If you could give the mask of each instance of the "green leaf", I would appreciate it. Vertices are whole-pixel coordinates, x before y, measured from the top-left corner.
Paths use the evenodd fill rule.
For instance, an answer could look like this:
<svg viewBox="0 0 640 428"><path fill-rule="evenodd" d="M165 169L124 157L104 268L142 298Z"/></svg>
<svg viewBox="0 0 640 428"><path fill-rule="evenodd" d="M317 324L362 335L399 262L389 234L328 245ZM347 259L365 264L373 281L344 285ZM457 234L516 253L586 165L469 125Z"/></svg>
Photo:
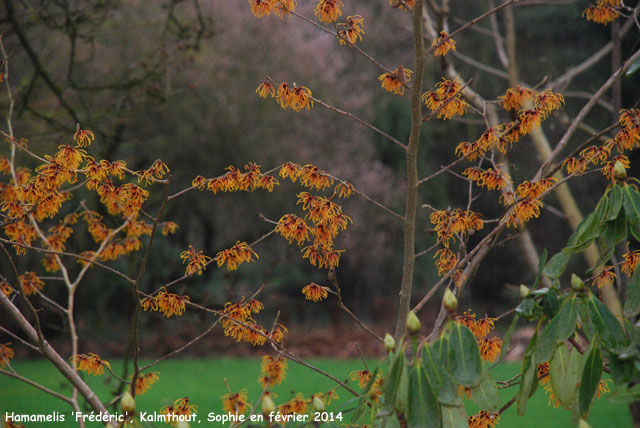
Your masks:
<svg viewBox="0 0 640 428"><path fill-rule="evenodd" d="M499 360L501 360L505 356L508 351L509 346L511 339L516 327L519 317L517 313L513 319L509 327L505 333L503 337L503 343Z"/></svg>
<svg viewBox="0 0 640 428"><path fill-rule="evenodd" d="M617 218L624 201L624 190L619 184L615 184L608 193L608 205L602 220L606 221L614 220Z"/></svg>
<svg viewBox="0 0 640 428"><path fill-rule="evenodd" d="M535 391L537 387L537 368L533 360L532 356L535 351L538 337L538 333L536 332L530 341L526 349L521 368L521 379L520 388L516 400L518 414L521 416L525 413L527 402L529 398Z"/></svg>
<svg viewBox="0 0 640 428"><path fill-rule="evenodd" d="M579 404L581 417L586 420L596 391L598 389L599 383L603 368L602 363L603 363L597 342L593 342L591 351L586 358L581 380L579 392Z"/></svg>
<svg viewBox="0 0 640 428"><path fill-rule="evenodd" d="M459 323L455 323L449 335L449 355L451 363L451 372L454 379L460 385L471 387L475 386L479 383L482 366L481 359L476 339L469 328Z"/></svg>
<svg viewBox="0 0 640 428"><path fill-rule="evenodd" d="M384 382L385 404L385 408L390 410L395 406L396 397L401 386L402 376L406 377L405 357L402 348L394 355L388 375Z"/></svg>
<svg viewBox="0 0 640 428"><path fill-rule="evenodd" d="M441 423L442 418L440 405L428 381L425 373L422 367L414 367L411 372L409 378L409 397L407 417L408 426L418 428L439 428Z"/></svg>
<svg viewBox="0 0 640 428"><path fill-rule="evenodd" d="M640 57L639 57L633 62L625 74L627 76L629 76L633 74L639 69L640 69Z"/></svg>
<svg viewBox="0 0 640 428"><path fill-rule="evenodd" d="M461 404L460 400L457 393L457 389L452 380L450 375L444 366L440 362L436 352L440 347L434 347L435 343L429 346L425 346L422 353L422 362L427 379L435 394L438 399L442 404L454 406Z"/></svg>
<svg viewBox="0 0 640 428"><path fill-rule="evenodd" d="M555 396L563 407L568 410L571 410L577 398L577 390L578 384L582 370L582 355L573 348L570 351L564 344L560 344L549 364L549 371L550 383Z"/></svg>
<svg viewBox="0 0 640 428"><path fill-rule="evenodd" d="M494 379L487 370L483 370L479 384L471 389L471 395L472 399L481 410L494 411L498 410L499 402L498 388Z"/></svg>
<svg viewBox="0 0 640 428"><path fill-rule="evenodd" d="M548 252L545 248L539 258L538 268L535 280L532 286L534 290L537 288L541 278L543 274L543 271L547 261L548 256Z"/></svg>
<svg viewBox="0 0 640 428"><path fill-rule="evenodd" d="M560 306L560 303L558 299L558 293L552 289L545 295L542 301L542 306L544 314L550 319L554 317L557 313Z"/></svg>
<svg viewBox="0 0 640 428"><path fill-rule="evenodd" d="M363 394L359 399L358 405L353 413L351 418L351 422L354 423L364 416L367 409L369 408L367 399L368 393L376 380L378 375L380 372L380 367L376 367L376 368L370 378L370 379L365 388L364 391L367 391L367 394Z"/></svg>
<svg viewBox="0 0 640 428"><path fill-rule="evenodd" d="M630 225L633 226L637 226L640 222L640 193L630 186L625 184L624 189L624 199L623 204L626 215Z"/></svg>
<svg viewBox="0 0 640 428"><path fill-rule="evenodd" d="M532 317L535 305L534 299L530 297L527 297L517 306L515 310L517 314L524 317L528 319L528 318Z"/></svg>
<svg viewBox="0 0 640 428"><path fill-rule="evenodd" d="M631 319L640 313L640 269L636 269L633 274L627 286L623 313L625 317Z"/></svg>
<svg viewBox="0 0 640 428"><path fill-rule="evenodd" d="M461 406L442 406L442 428L468 428L468 417L463 407Z"/></svg>
<svg viewBox="0 0 640 428"><path fill-rule="evenodd" d="M585 301L588 311L590 319L599 338L603 345L608 351L616 353L627 344L627 340L618 319L613 315L606 305L591 293Z"/></svg>
<svg viewBox="0 0 640 428"><path fill-rule="evenodd" d="M535 364L543 363L551 360L558 342L563 342L569 338L575 330L577 320L579 301L574 296L566 300L559 309L558 313L549 323L541 335L537 345L534 360Z"/></svg>
<svg viewBox="0 0 640 428"><path fill-rule="evenodd" d="M599 243L602 252L605 252L627 238L627 223L624 211L620 211L619 214L615 220L605 222L603 231L600 236Z"/></svg>
<svg viewBox="0 0 640 428"><path fill-rule="evenodd" d="M431 348L433 356L437 364L445 368L449 366L449 357L448 359L449 351L449 343L447 337L443 335L438 339L431 344Z"/></svg>
<svg viewBox="0 0 640 428"><path fill-rule="evenodd" d="M560 277L565 270L572 255L564 252L559 252L552 257L546 265L543 271L545 275L551 279L555 279Z"/></svg>
<svg viewBox="0 0 640 428"><path fill-rule="evenodd" d="M594 239L598 237L601 233L601 223L608 205L608 201L607 196L603 196L596 207L596 209L586 217L583 220L577 227L575 232L569 239L567 245L562 251L566 253L577 253L582 251L588 247Z"/></svg>

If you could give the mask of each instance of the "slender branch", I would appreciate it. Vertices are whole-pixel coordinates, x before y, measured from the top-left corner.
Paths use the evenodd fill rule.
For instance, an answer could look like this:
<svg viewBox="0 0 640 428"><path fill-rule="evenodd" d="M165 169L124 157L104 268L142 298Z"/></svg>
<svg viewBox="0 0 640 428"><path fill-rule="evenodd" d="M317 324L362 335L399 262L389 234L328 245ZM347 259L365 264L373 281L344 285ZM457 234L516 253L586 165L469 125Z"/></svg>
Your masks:
<svg viewBox="0 0 640 428"><path fill-rule="evenodd" d="M22 376L16 373L2 369L0 369L0 374L8 376L17 379L34 387L65 402L70 404L74 403L72 399L63 395L44 386L28 378Z"/></svg>

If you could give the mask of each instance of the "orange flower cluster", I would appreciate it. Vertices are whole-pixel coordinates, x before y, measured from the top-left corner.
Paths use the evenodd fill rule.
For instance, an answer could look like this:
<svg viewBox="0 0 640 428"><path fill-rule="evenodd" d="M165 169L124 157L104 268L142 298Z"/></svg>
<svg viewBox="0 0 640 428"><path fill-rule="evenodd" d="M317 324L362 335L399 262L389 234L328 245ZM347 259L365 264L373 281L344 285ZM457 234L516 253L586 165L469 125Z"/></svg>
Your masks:
<svg viewBox="0 0 640 428"><path fill-rule="evenodd" d="M287 360L279 356L276 358L268 355L262 356L261 369L261 374L258 379L259 383L265 388L281 384L286 375L287 364Z"/></svg>
<svg viewBox="0 0 640 428"><path fill-rule="evenodd" d="M108 367L110 370L110 364L106 360L102 360L98 355L93 353L83 354L77 355L74 360L73 356L69 358L73 363L76 370L85 371L92 375L100 375L104 374L105 367Z"/></svg>
<svg viewBox="0 0 640 428"><path fill-rule="evenodd" d="M500 417L499 413L495 412L489 412L482 410L478 414L468 417L468 428L493 428L498 424Z"/></svg>
<svg viewBox="0 0 640 428"><path fill-rule="evenodd" d="M364 33L363 26L364 18L358 14L354 16L348 16L345 23L341 23L337 24L338 29L338 35L340 39L341 46L347 42L351 44L355 44L358 40L362 41L362 37Z"/></svg>
<svg viewBox="0 0 640 428"><path fill-rule="evenodd" d="M250 315L260 312L263 308L263 304L255 299L242 304L242 302L236 303L228 302L221 313L222 317L221 324L224 330L224 334L233 338L238 342L248 342L255 346L264 344L269 336L276 342L281 342L287 330L283 325L277 324L272 334L261 326L256 323Z"/></svg>
<svg viewBox="0 0 640 428"><path fill-rule="evenodd" d="M305 218L310 218L314 225L310 230L311 233L314 237L314 243L302 249L303 254L303 258L308 258L311 264L320 268L333 268L338 266L340 255L344 250L338 250L334 249L334 239L340 231L346 230L348 223L352 222L351 218L342 213L342 208L328 198L312 195L307 192L302 192L298 194L298 204L302 205L304 210L308 212Z"/></svg>
<svg viewBox="0 0 640 428"><path fill-rule="evenodd" d="M587 21L593 21L597 23L606 25L619 17L620 15L616 8L621 6L621 0L597 0L595 5L589 7L583 11L582 16L586 18Z"/></svg>
<svg viewBox="0 0 640 428"><path fill-rule="evenodd" d="M159 379L158 372L149 372L144 374L140 374L136 379L135 387L136 395L139 395L144 393L150 389L152 384L156 382Z"/></svg>
<svg viewBox="0 0 640 428"><path fill-rule="evenodd" d="M602 271L594 277L593 282L596 285L600 288L603 286L612 286L616 278L616 275L613 271L613 266L605 266Z"/></svg>
<svg viewBox="0 0 640 428"><path fill-rule="evenodd" d="M279 221L274 230L287 240L290 244L295 240L299 246L305 241L309 240L309 234L311 230L304 220L294 214L285 214Z"/></svg>
<svg viewBox="0 0 640 428"><path fill-rule="evenodd" d="M486 317L482 319L476 319L476 315L470 311L466 311L463 315L456 318L457 322L466 326L472 331L478 342L481 357L487 361L493 362L500 354L502 347L502 339L495 337L487 338L492 329L493 331L495 318Z"/></svg>
<svg viewBox="0 0 640 428"><path fill-rule="evenodd" d="M29 295L36 294L37 292L42 290L45 284L38 276L35 272L29 271L19 276L19 281L23 291L25 295Z"/></svg>
<svg viewBox="0 0 640 428"><path fill-rule="evenodd" d="M0 344L0 367L4 368L5 367L7 366L14 357L14 352L10 345L11 345L11 342L7 342L9 343Z"/></svg>
<svg viewBox="0 0 640 428"><path fill-rule="evenodd" d="M309 164L302 166L291 162L287 162L282 165L279 173L282 178L288 178L294 183L300 178L300 184L310 189L321 190L333 185L334 179L326 172L313 165ZM339 183L334 190L334 195L336 191L345 195L350 195L353 188L349 183Z"/></svg>
<svg viewBox="0 0 640 428"><path fill-rule="evenodd" d="M455 268L458 262L457 256L448 248L444 248L437 251L434 257L438 259L436 262L436 266L438 270L438 275L442 276L450 271Z"/></svg>
<svg viewBox="0 0 640 428"><path fill-rule="evenodd" d="M138 176L138 183L144 182L145 186L152 182L162 179L169 171L168 167L163 161L159 160L155 160L151 167L146 170L138 171L134 173Z"/></svg>
<svg viewBox="0 0 640 428"><path fill-rule="evenodd" d="M336 21L336 19L342 15L341 7L343 6L342 0L318 0L318 2L314 9L315 14L318 19L322 22L326 24Z"/></svg>
<svg viewBox="0 0 640 428"><path fill-rule="evenodd" d="M170 234L174 234L176 230L179 226L175 222L169 221L162 224L161 232L164 236L168 236Z"/></svg>
<svg viewBox="0 0 640 428"><path fill-rule="evenodd" d="M257 17L261 17L269 15L272 11L277 16L281 18L286 14L294 11L297 4L297 0L249 0L250 7L253 14Z"/></svg>
<svg viewBox="0 0 640 428"><path fill-rule="evenodd" d="M236 393L230 392L226 394L221 397L223 401L223 410L227 412L240 415L246 413L252 406L248 403L247 389L242 389L241 391Z"/></svg>
<svg viewBox="0 0 640 428"><path fill-rule="evenodd" d="M531 183L529 181L525 181L517 186L516 193L519 198L537 199L538 198L554 185L558 180L554 177L546 177L548 178L541 179L535 182Z"/></svg>
<svg viewBox="0 0 640 428"><path fill-rule="evenodd" d="M408 8L412 9L415 5L415 0L389 0L389 4L394 8L400 8L401 10L405 10Z"/></svg>
<svg viewBox="0 0 640 428"><path fill-rule="evenodd" d="M79 125L78 125L74 134L73 138L79 147L85 147L91 144L95 138L95 136L93 132L89 130L82 130Z"/></svg>
<svg viewBox="0 0 640 428"><path fill-rule="evenodd" d="M308 400L304 399L303 394L299 392L294 398L283 404L278 407L280 413L284 415L299 414L306 414L307 410Z"/></svg>
<svg viewBox="0 0 640 428"><path fill-rule="evenodd" d="M164 406L160 409L160 413L169 416L168 420L171 420L171 425L176 426L178 422L177 417L182 416L188 416L192 414L196 414L198 406L191 404L189 399L185 396L186 397L175 400L173 404Z"/></svg>
<svg viewBox="0 0 640 428"><path fill-rule="evenodd" d="M540 214L540 209L542 206L542 202L536 199L525 199L516 203L510 213L507 222L508 226L518 227L523 224L534 218L538 218Z"/></svg>
<svg viewBox="0 0 640 428"><path fill-rule="evenodd" d="M315 283L311 283L302 288L302 292L307 300L312 300L310 301L317 302L327 298L329 289L327 287L321 286Z"/></svg>
<svg viewBox="0 0 640 428"><path fill-rule="evenodd" d="M515 110L517 111L523 108L531 102L532 102L535 95L535 91L531 89L516 85L516 87L507 89L506 94L498 98L501 100L503 108L508 111Z"/></svg>
<svg viewBox="0 0 640 428"><path fill-rule="evenodd" d="M184 262L182 263L188 262L185 275L189 276L196 274L201 275L205 269L211 259L212 258L203 254L203 250L197 251L190 245L188 250L181 252L180 256Z"/></svg>
<svg viewBox="0 0 640 428"><path fill-rule="evenodd" d="M354 381L358 380L359 386L360 388L364 388L369 382L371 378L372 374L371 372L365 369L361 370L355 370L350 373L350 379Z"/></svg>
<svg viewBox="0 0 640 428"><path fill-rule="evenodd" d="M433 41L432 46L438 46L434 51L434 56L444 56L450 51L456 51L455 41L451 38L445 41L444 40L448 38L449 34L444 31L440 31L439 36L436 40Z"/></svg>
<svg viewBox="0 0 640 428"><path fill-rule="evenodd" d="M447 248L449 248L449 240L453 238L454 234L464 234L483 229L483 223L481 219L481 214L471 211L465 211L458 208L452 210L441 210L433 212L430 217L430 220L438 237L438 242L440 242Z"/></svg>
<svg viewBox="0 0 640 428"><path fill-rule="evenodd" d="M308 110L313 107L314 103L310 89L306 87L295 87L291 88L287 83L283 83L278 86L277 90L271 82L265 81L255 90L261 98L275 97L277 102L280 104L283 109L290 107L296 112L306 108Z"/></svg>
<svg viewBox="0 0 640 428"><path fill-rule="evenodd" d="M11 296L15 290L13 289L6 279L0 278L0 292L4 293L7 297Z"/></svg>
<svg viewBox="0 0 640 428"><path fill-rule="evenodd" d="M259 258L256 252L245 242L237 241L233 247L218 252L214 259L219 267L223 266L226 262L228 270L237 270L241 263L254 261L253 257Z"/></svg>
<svg viewBox="0 0 640 428"><path fill-rule="evenodd" d="M180 295L167 292L166 288L162 287L160 292L154 297L146 297L141 301L141 305L145 311L156 311L161 312L164 316L168 318L174 315L182 316L186 308L186 302L190 302L190 298L186 295Z"/></svg>
<svg viewBox="0 0 640 428"><path fill-rule="evenodd" d="M629 245L627 242L627 252L622 256L624 260L621 267L621 271L629 276L631 276L635 270L639 260L640 260L640 250L636 250L632 251L629 249Z"/></svg>
<svg viewBox="0 0 640 428"><path fill-rule="evenodd" d="M379 76L378 80L381 81L381 85L386 91L401 95L404 94L404 87L411 81L412 71L403 67L404 66L400 66L390 73L385 73Z"/></svg>
<svg viewBox="0 0 640 428"><path fill-rule="evenodd" d="M437 118L450 119L454 116L462 116L466 113L468 105L462 98L462 86L458 80L449 80L443 77L442 82L437 82L435 91L429 91L423 94L422 99L426 106L432 110L432 112L437 112Z"/></svg>
<svg viewBox="0 0 640 428"><path fill-rule="evenodd" d="M478 167L470 167L461 173L480 186L485 187L490 190L501 190L508 186L511 182L511 178L500 170L489 169L485 170Z"/></svg>
<svg viewBox="0 0 640 428"><path fill-rule="evenodd" d="M70 214L64 217L64 221L48 229L49 233L46 237L46 243L50 249L59 252L65 250L65 244L66 242L73 232L73 229L66 224L75 224L78 218L77 214ZM46 271L51 272L57 272L60 268L57 262L54 254L49 253L41 260Z"/></svg>
<svg viewBox="0 0 640 428"><path fill-rule="evenodd" d="M261 173L261 166L250 162L243 167L247 172L242 172L233 166L229 166L225 168L228 172L218 177L207 179L201 176L197 176L192 182L192 186L201 190L206 187L215 194L222 192L253 191L257 189L265 189L271 192L274 188L274 186L279 185L278 181L272 176Z"/></svg>

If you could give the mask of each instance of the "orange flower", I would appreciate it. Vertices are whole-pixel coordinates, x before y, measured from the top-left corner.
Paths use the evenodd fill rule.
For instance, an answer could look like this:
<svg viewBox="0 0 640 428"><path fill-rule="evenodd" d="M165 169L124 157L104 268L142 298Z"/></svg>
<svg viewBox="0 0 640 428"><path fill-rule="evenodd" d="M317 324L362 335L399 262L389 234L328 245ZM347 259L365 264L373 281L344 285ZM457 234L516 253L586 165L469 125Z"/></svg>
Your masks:
<svg viewBox="0 0 640 428"><path fill-rule="evenodd" d="M439 258L436 262L436 266L438 269L438 275L442 276L452 270L457 265L458 261L457 257L452 251L447 248L439 249L434 256L434 258Z"/></svg>
<svg viewBox="0 0 640 428"><path fill-rule="evenodd" d="M163 406L160 410L160 413L166 415L172 426L176 426L178 422L178 416L189 416L197 413L197 405L191 404L188 397L176 399L172 405Z"/></svg>
<svg viewBox="0 0 640 428"><path fill-rule="evenodd" d="M502 346L502 340L498 337L494 337L490 338L486 338L482 339L479 343L479 348L481 357L485 360L491 362L495 361L499 356L501 352Z"/></svg>
<svg viewBox="0 0 640 428"><path fill-rule="evenodd" d="M272 3L273 0L249 0L250 7L252 12L256 17L260 17L268 15L271 13Z"/></svg>
<svg viewBox="0 0 640 428"><path fill-rule="evenodd" d="M605 266L600 274L596 275L594 279L593 278L593 283L600 288L603 286L609 286L613 284L615 280L616 276L614 272L612 271L613 267L611 266Z"/></svg>
<svg viewBox="0 0 640 428"><path fill-rule="evenodd" d="M212 258L203 254L203 250L197 251L190 245L188 250L181 252L180 256L184 262L182 263L188 262L185 275L189 276L196 274L201 275L204 270L211 259Z"/></svg>
<svg viewBox="0 0 640 428"><path fill-rule="evenodd" d="M443 41L450 35L444 31L440 31L439 36L437 39L433 41L432 46L437 46L434 52L434 56L443 56L447 54L451 50L456 51L455 41L450 38L444 42Z"/></svg>
<svg viewBox="0 0 640 428"><path fill-rule="evenodd" d="M287 360L279 356L275 358L271 356L262 356L261 371L262 375L259 377L259 381L264 388L268 386L279 385L286 376Z"/></svg>
<svg viewBox="0 0 640 428"><path fill-rule="evenodd" d="M483 410L477 414L469 417L468 422L468 428L493 428L498 424L500 417L499 413L495 412L488 412Z"/></svg>
<svg viewBox="0 0 640 428"><path fill-rule="evenodd" d="M583 158L577 159L573 157L569 157L563 162L562 166L566 168L568 174L572 174L581 175L586 171L587 167L587 160Z"/></svg>
<svg viewBox="0 0 640 428"><path fill-rule="evenodd" d="M538 218L540 214L540 209L543 203L536 199L526 199L516 203L510 213L507 221L507 225L517 227L533 218Z"/></svg>
<svg viewBox="0 0 640 428"><path fill-rule="evenodd" d="M286 403L279 406L279 410L283 415L296 414L305 414L307 411L307 407L308 401L304 399L302 393L298 393L297 396L290 400Z"/></svg>
<svg viewBox="0 0 640 428"><path fill-rule="evenodd" d="M0 292L4 293L7 297L11 296L12 293L13 295L14 290L11 286L5 279L1 279L0 282Z"/></svg>
<svg viewBox="0 0 640 428"><path fill-rule="evenodd" d="M39 278L35 272L29 271L19 276L19 281L21 285L23 292L27 295L31 295L36 293L41 290L45 285L43 281Z"/></svg>
<svg viewBox="0 0 640 428"><path fill-rule="evenodd" d="M110 369L110 364L106 360L102 360L99 356L93 353L83 354L77 355L74 360L73 356L69 358L74 364L75 370L85 371L92 375L100 375L104 374L104 368L107 367Z"/></svg>
<svg viewBox="0 0 640 428"><path fill-rule="evenodd" d="M275 15L282 19L285 14L289 14L294 11L297 4L297 0L272 0L273 6L273 11Z"/></svg>
<svg viewBox="0 0 640 428"><path fill-rule="evenodd" d="M601 379L598 386L597 394L597 398L601 398L602 395L611 391L610 390L608 383L612 381L609 379Z"/></svg>
<svg viewBox="0 0 640 428"><path fill-rule="evenodd" d="M381 85L386 91L401 95L404 94L404 86L408 84L411 81L412 71L403 67L404 66L400 66L390 73L385 73L379 76L378 80L381 80Z"/></svg>
<svg viewBox="0 0 640 428"><path fill-rule="evenodd" d="M326 24L333 22L342 14L341 8L343 4L342 0L318 0L318 2L314 9L315 14L320 21Z"/></svg>
<svg viewBox="0 0 640 428"><path fill-rule="evenodd" d="M558 93L552 93L550 89L543 90L543 92L536 94L534 104L535 108L549 114L554 110L560 108L560 106L564 104L564 98L562 94Z"/></svg>
<svg viewBox="0 0 640 428"><path fill-rule="evenodd" d="M149 390L152 384L156 382L159 379L158 372L150 372L148 373L139 375L136 380L135 389L137 395L142 394Z"/></svg>
<svg viewBox="0 0 640 428"><path fill-rule="evenodd" d="M534 95L535 95L535 91L518 85L514 88L509 88L504 95L500 97L503 108L508 111L513 110L519 110L524 107L527 102L532 100Z"/></svg>
<svg viewBox="0 0 640 428"><path fill-rule="evenodd" d="M155 297L155 306L159 312L163 313L165 317L169 318L174 315L182 316L186 308L186 303L191 299L186 295L180 295L172 293L168 293L166 289L163 286L161 290ZM145 302L144 300L142 304L146 311Z"/></svg>
<svg viewBox="0 0 640 428"><path fill-rule="evenodd" d="M298 178L302 173L302 168L300 165L290 162L285 162L282 166L280 170L279 175L283 178L288 178L295 183Z"/></svg>
<svg viewBox="0 0 640 428"><path fill-rule="evenodd" d="M223 402L223 410L230 413L237 414L242 414L246 413L248 409L252 407L248 402L247 391L246 389L242 389L242 390L236 393L231 392L222 396Z"/></svg>
<svg viewBox="0 0 640 428"><path fill-rule="evenodd" d="M254 262L253 257L259 258L256 252L252 250L250 246L245 242L237 241L235 245L229 249L218 252L214 259L219 267L220 267L226 263L228 270L237 270L239 264L246 262Z"/></svg>
<svg viewBox="0 0 640 428"><path fill-rule="evenodd" d="M345 40L351 44L355 44L358 40L362 41L362 35L364 34L363 25L364 18L358 14L354 16L347 16L347 23L339 23L338 26L342 29L338 30L338 34L340 39L340 45L345 44Z"/></svg>
<svg viewBox="0 0 640 428"><path fill-rule="evenodd" d="M286 83L281 83L277 91L276 100L281 106L284 109L291 106L293 93L288 84Z"/></svg>
<svg viewBox="0 0 640 428"><path fill-rule="evenodd" d="M450 119L454 116L463 116L466 112L468 105L461 97L463 92L461 83L456 80L449 80L443 77L442 82L436 83L436 91L429 91L422 95L422 99L426 106L434 112L438 111L437 118Z"/></svg>
<svg viewBox="0 0 640 428"><path fill-rule="evenodd" d="M614 180L613 174L613 170L617 162L624 168L627 169L631 166L629 160L625 155L620 155L615 157L610 161L606 163L602 169L602 174L610 180Z"/></svg>
<svg viewBox="0 0 640 428"><path fill-rule="evenodd" d="M302 289L302 293L304 294L306 299L315 302L322 300L327 298L328 294L328 287L321 286L315 283L310 283Z"/></svg>
<svg viewBox="0 0 640 428"><path fill-rule="evenodd" d="M78 146L83 147L90 145L95 138L95 136L93 132L89 130L81 130L79 123L76 128L76 132L75 132L73 137Z"/></svg>
<svg viewBox="0 0 640 428"><path fill-rule="evenodd" d="M624 261L621 267L621 271L629 276L631 276L635 270L639 260L640 260L640 250L630 251L629 249L629 245L627 242L627 252L623 255Z"/></svg>
<svg viewBox="0 0 640 428"><path fill-rule="evenodd" d="M589 21L593 21L597 23L606 25L619 17L619 13L613 7L603 4L597 4L599 5L589 7L582 12L582 16L586 18ZM600 3L605 3L603 2L597 2Z"/></svg>
<svg viewBox="0 0 640 428"><path fill-rule="evenodd" d="M7 366L14 357L14 352L10 345L11 345L11 342L7 342L9 343L0 344L0 367L4 368L5 367Z"/></svg>

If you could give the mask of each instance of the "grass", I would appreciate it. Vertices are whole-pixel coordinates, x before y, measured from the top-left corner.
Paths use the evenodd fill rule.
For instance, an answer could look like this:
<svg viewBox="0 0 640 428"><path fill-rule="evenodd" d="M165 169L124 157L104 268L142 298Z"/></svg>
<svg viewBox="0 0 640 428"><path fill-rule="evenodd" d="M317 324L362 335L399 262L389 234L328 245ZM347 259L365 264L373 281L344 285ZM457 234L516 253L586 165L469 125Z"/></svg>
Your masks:
<svg viewBox="0 0 640 428"><path fill-rule="evenodd" d="M198 405L198 412L202 426L223 426L220 424L206 422L209 412L222 413L221 396L228 392L225 381L234 392L246 387L251 403L259 396L262 387L256 382L260 372L260 361L255 359L221 358L207 359L171 360L158 364L155 368L160 377L150 391L136 398L138 411L155 411L177 399L188 395L191 403ZM4 417L6 411L22 414L31 414L60 412L65 415L65 423L24 423L29 428L75 426L68 406L55 398L17 380L0 375L0 417ZM526 415L522 417L518 416L514 405L502 415L499 427L536 428L562 428L571 426L569 412L548 407L546 394L540 389L528 403ZM273 389L277 396L274 401L278 404L288 400L298 392L302 392L307 397L316 392L324 392L336 386L332 381L321 375L290 362L285 381ZM609 404L603 397L595 402L589 420L592 428L630 428L632 423L626 406ZM13 368L20 373L50 388L68 395L70 392L61 376L45 361L14 362ZM360 361L316 359L311 361L314 365L335 375L340 379L347 379L351 370L363 368ZM99 377L86 376L86 380L103 400L108 399L115 383L106 376ZM491 372L496 379L505 380L512 377L519 369L519 364L502 364ZM339 388L340 399L338 404L333 404L327 409L335 412L353 407L347 402L351 398L348 392ZM515 392L516 387L501 391L501 403L507 402ZM113 367L117 374L122 364L115 362ZM344 423L349 422L350 416L345 415ZM467 411L474 412L473 406L469 405ZM349 382L358 391L356 382ZM87 426L94 427L101 426L96 423Z"/></svg>

